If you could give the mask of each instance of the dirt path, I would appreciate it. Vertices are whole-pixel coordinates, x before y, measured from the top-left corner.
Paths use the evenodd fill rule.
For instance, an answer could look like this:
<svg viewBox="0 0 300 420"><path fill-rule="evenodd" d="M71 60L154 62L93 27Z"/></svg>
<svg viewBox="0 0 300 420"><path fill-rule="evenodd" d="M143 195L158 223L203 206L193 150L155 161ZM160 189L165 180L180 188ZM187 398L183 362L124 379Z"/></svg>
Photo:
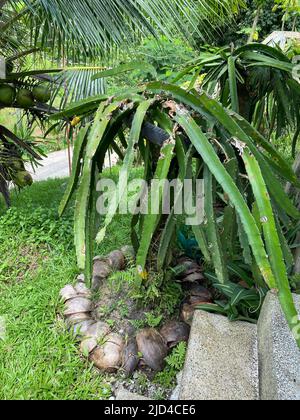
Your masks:
<svg viewBox="0 0 300 420"><path fill-rule="evenodd" d="M38 167L34 173L30 165L26 169L32 174L34 181L43 181L48 179L61 178L69 177L68 151L66 150L56 152L50 153L47 157L41 161L42 166ZM118 157L114 153L111 157L111 164L115 165L118 159ZM105 162L105 168L110 166L109 158L107 158Z"/></svg>

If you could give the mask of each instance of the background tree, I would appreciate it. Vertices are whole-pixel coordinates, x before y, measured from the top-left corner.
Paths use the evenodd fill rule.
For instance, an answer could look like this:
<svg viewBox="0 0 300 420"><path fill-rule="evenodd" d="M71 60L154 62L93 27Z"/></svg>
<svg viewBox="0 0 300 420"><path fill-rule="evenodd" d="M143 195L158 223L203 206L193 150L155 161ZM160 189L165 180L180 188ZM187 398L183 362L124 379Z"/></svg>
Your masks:
<svg viewBox="0 0 300 420"><path fill-rule="evenodd" d="M247 7L240 10L240 12L235 21L230 26L226 25L222 30L221 35L216 34L215 45L228 45L232 42L237 46L243 45L249 38L249 36L253 28L253 24L258 8L258 3L251 0L246 0ZM274 31L277 31L282 28L285 13L284 9L278 7L274 10L275 3L274 0L264 0L261 4L258 17L257 27L254 33L254 41L262 41ZM285 30L297 30L299 23L299 12L288 15L288 19L285 19Z"/></svg>

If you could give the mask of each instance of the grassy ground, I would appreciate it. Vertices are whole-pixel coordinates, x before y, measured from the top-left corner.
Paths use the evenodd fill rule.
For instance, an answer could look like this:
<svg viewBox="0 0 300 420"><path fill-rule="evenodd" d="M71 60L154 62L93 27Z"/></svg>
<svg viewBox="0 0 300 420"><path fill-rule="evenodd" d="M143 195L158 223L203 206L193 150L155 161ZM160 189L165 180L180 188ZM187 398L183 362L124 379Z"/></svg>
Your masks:
<svg viewBox="0 0 300 420"><path fill-rule="evenodd" d="M19 194L13 194L13 207L7 212L0 197L0 319L5 320L6 328L5 340L0 341L0 399L101 399L110 397L110 389L104 378L80 357L75 341L65 330L60 314L62 308L58 298L59 290L65 285L75 280L77 271L73 247L73 232L72 209L61 220L57 216L57 208L65 188L66 180L54 180L35 184ZM105 244L97 251L104 254L128 242L129 219L123 217L114 222Z"/></svg>

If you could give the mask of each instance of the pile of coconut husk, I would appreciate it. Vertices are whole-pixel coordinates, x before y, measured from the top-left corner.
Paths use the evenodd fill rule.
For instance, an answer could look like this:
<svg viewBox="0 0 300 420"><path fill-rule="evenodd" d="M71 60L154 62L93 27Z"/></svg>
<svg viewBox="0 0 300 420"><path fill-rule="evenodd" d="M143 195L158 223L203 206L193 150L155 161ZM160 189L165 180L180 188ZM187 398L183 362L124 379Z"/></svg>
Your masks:
<svg viewBox="0 0 300 420"><path fill-rule="evenodd" d="M184 257L178 261L181 268L180 273L174 281L180 282L186 293L186 297L182 303L180 313L176 319L168 320L160 329L144 328L136 331L128 320L137 319L145 313L145 308L137 310L134 300L128 298L126 303L130 310L127 317L127 321L121 319L120 323L112 326L101 312L101 306L114 302L118 299L125 296L127 292L126 287L115 295L107 286L109 278L113 272L124 270L128 261L134 259L134 252L132 248L127 246L120 250L114 251L105 257L95 257L94 262L92 289L88 288L84 282L84 275L79 276L76 286L69 285L60 291L65 307L64 314L68 328L72 330L80 341L80 348L83 355L93 362L96 367L102 371L110 373L124 372L129 378L137 368L146 371L158 372L163 370L165 365L165 359L174 347L181 342L188 342L190 333L190 326L196 306L202 303L212 303L212 296L208 289L202 285L205 280L201 268L196 262ZM94 299L95 294L98 298Z"/></svg>

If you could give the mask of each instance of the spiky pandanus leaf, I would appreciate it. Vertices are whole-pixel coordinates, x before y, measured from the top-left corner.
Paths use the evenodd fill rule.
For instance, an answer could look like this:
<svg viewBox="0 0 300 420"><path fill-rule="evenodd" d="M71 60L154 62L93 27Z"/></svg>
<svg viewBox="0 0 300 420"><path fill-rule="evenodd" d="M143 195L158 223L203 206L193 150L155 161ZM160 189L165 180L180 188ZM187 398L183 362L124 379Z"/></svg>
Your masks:
<svg viewBox="0 0 300 420"><path fill-rule="evenodd" d="M261 147L268 155L268 162L272 167L276 169L279 175L296 186L300 188L300 183L296 175L291 166L275 148L272 144L265 139L251 124L242 117L234 113L230 113L230 114L246 134L254 141L256 146Z"/></svg>
<svg viewBox="0 0 300 420"><path fill-rule="evenodd" d="M237 138L245 143L258 160L261 167L268 187L274 199L278 204L287 214L296 219L300 218L300 213L285 193L281 184L277 178L272 176L270 167L261 153L255 146L252 140L230 116L230 112L223 107L219 102L211 98L204 92L200 95L196 93L189 93L185 91L177 86L158 82L148 84L148 89L154 92L167 92L173 95L174 98L191 107L205 117L212 121L222 125L230 134L233 138Z"/></svg>
<svg viewBox="0 0 300 420"><path fill-rule="evenodd" d="M203 87L208 93L218 93L218 99L227 107L235 111L239 111L244 118L261 132L267 132L270 140L273 133L278 137L289 131L297 131L294 139L293 154L299 135L298 131L300 118L299 113L299 84L293 77L294 64L287 54L275 47L254 43L236 49L228 48L219 48L212 52L205 51L199 60L195 60L193 64L188 64L179 77L175 79L176 83L184 76L188 74L192 76L199 68L204 76Z"/></svg>
<svg viewBox="0 0 300 420"><path fill-rule="evenodd" d="M140 71L149 72L155 77L157 76L157 73L155 68L151 65L147 63L143 62L130 62L132 63L125 64L118 67L115 67L111 69L107 69L100 72L96 74L92 77L93 82L94 81L98 79L102 79L122 74L123 73L130 72L136 70Z"/></svg>
<svg viewBox="0 0 300 420"><path fill-rule="evenodd" d="M227 20L233 18L240 8L244 6L244 0L199 0L195 2L191 0L147 0L74 0L68 3L57 0L24 0L17 5L28 5L27 23L31 30L33 44L50 47L55 52L67 54L73 61L79 57L85 58L96 57L109 53L114 53L115 48L138 41L143 36L163 34L169 37L182 36L192 42L195 34L204 39L211 38L213 28L219 27ZM15 0L8 0L7 4L14 6Z"/></svg>
<svg viewBox="0 0 300 420"><path fill-rule="evenodd" d="M184 182L186 178L187 174L187 167L191 162L191 149L186 153L183 145L181 139L176 138L176 156L178 160L179 166L179 178L178 178L181 183L180 187L175 191L174 204L169 215L164 228L162 232L158 251L157 256L157 267L159 271L163 269L166 261L167 256L170 251L170 246L172 239L175 235L177 220L177 216L175 212L180 199L181 200ZM170 136L172 131L170 131Z"/></svg>
<svg viewBox="0 0 300 420"><path fill-rule="evenodd" d="M229 82L231 99L231 103L233 111L239 113L239 102L238 93L237 80L235 62L235 57L231 56L228 59L228 68Z"/></svg>

